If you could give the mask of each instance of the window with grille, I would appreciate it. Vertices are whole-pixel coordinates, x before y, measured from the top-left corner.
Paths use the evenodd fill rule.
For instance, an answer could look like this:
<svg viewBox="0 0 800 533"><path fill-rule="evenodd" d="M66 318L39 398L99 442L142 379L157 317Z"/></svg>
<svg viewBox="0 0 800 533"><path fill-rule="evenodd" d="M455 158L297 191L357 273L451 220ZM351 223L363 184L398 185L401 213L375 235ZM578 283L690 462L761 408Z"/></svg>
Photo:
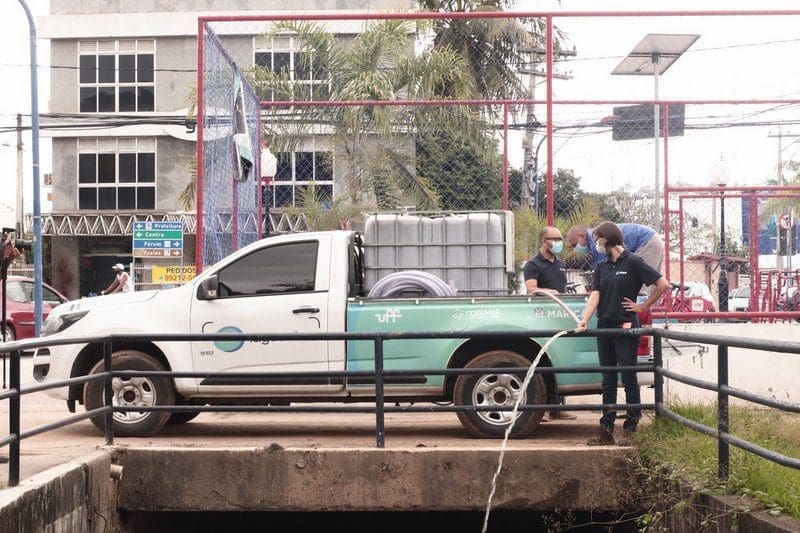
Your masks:
<svg viewBox="0 0 800 533"><path fill-rule="evenodd" d="M271 71L279 74L284 73L292 84L292 96L271 94L270 100L327 100L329 96L329 85L325 66L316 54L302 51L302 40L292 37L273 37L255 39L254 63Z"/></svg>
<svg viewBox="0 0 800 533"><path fill-rule="evenodd" d="M125 139L80 139L78 149L78 209L83 210L111 210L130 211L153 210L156 206L155 198L156 180L156 139Z"/></svg>
<svg viewBox="0 0 800 533"><path fill-rule="evenodd" d="M114 41L80 41L79 46L79 110L83 113L143 112L155 110L155 40L116 40Z"/></svg>
<svg viewBox="0 0 800 533"><path fill-rule="evenodd" d="M270 198L267 199L272 207L284 207L298 205L309 185L313 183L316 197L324 203L330 201L333 197L333 154L329 151L298 151L296 152L280 152L275 154L277 161L277 170L272 184Z"/></svg>

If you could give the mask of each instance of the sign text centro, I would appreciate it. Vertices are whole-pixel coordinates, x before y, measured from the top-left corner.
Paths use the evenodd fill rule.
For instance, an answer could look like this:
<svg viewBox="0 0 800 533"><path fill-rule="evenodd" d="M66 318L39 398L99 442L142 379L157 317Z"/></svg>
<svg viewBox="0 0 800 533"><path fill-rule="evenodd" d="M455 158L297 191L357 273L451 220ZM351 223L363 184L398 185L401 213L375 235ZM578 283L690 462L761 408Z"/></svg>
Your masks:
<svg viewBox="0 0 800 533"><path fill-rule="evenodd" d="M149 221L147 222L134 222L133 231L133 242L132 251L134 257L167 258L178 258L183 257L183 221L173 221L159 222Z"/></svg>

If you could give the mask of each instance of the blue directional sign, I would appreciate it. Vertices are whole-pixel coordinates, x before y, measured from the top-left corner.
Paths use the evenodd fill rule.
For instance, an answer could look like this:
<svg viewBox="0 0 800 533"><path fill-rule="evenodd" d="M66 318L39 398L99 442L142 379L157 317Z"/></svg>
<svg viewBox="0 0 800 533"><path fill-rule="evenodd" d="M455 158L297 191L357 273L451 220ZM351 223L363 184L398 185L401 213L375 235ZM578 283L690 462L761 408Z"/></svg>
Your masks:
<svg viewBox="0 0 800 533"><path fill-rule="evenodd" d="M179 258L183 256L183 223L179 221L169 221L165 222L134 222L133 233L133 257L170 257Z"/></svg>

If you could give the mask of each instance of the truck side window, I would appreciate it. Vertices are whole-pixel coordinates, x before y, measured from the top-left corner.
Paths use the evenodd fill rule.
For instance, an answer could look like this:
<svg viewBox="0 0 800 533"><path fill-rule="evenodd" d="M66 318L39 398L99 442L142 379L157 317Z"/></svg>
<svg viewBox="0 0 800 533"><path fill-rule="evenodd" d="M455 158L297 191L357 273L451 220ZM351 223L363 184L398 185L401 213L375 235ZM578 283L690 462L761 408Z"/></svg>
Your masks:
<svg viewBox="0 0 800 533"><path fill-rule="evenodd" d="M223 269L218 274L220 298L298 292L314 291L318 244L317 240L273 246L255 251Z"/></svg>

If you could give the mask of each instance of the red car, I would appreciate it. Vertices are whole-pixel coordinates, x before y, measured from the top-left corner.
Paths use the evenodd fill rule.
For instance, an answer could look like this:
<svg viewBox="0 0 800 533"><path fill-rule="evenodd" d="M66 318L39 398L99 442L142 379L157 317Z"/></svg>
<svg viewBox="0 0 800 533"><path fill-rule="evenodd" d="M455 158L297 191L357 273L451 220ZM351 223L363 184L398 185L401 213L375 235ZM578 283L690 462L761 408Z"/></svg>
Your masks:
<svg viewBox="0 0 800 533"><path fill-rule="evenodd" d="M8 276L6 287L7 295L6 306L6 341L34 337L34 303L33 299L34 287L34 279L18 276ZM47 317L51 309L60 304L69 301L66 297L48 284L42 283L42 308L43 320ZM0 298L5 297L0 289Z"/></svg>

